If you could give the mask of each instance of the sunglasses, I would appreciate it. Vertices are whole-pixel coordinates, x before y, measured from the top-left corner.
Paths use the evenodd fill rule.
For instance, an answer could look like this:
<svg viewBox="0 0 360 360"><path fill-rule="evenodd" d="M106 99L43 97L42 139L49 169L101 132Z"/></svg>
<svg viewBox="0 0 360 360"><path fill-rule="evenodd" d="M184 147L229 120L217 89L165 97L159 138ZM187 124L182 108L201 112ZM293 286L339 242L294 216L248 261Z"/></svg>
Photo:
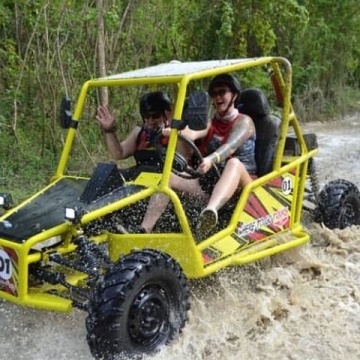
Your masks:
<svg viewBox="0 0 360 360"><path fill-rule="evenodd" d="M214 90L209 93L210 97L215 98L213 97L219 96L223 96L228 92L230 92L230 89L224 88L222 88L218 90Z"/></svg>
<svg viewBox="0 0 360 360"><path fill-rule="evenodd" d="M161 112L157 112L155 113L145 113L144 116L145 119L157 119L161 117L162 115L162 113Z"/></svg>

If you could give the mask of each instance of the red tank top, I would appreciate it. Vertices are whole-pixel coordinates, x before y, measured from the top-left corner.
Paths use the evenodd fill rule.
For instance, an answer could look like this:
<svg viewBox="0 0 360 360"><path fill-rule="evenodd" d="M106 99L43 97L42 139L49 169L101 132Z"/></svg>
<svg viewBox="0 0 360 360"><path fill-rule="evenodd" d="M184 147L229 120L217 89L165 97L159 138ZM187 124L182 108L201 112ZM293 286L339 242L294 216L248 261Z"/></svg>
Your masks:
<svg viewBox="0 0 360 360"><path fill-rule="evenodd" d="M239 117L238 115L233 121L222 121L218 119L215 116L211 121L211 125L204 139L203 139L199 148L199 149L203 155L204 153L205 155L207 147L212 138L215 136L220 140L222 144L226 143L227 140L235 122Z"/></svg>

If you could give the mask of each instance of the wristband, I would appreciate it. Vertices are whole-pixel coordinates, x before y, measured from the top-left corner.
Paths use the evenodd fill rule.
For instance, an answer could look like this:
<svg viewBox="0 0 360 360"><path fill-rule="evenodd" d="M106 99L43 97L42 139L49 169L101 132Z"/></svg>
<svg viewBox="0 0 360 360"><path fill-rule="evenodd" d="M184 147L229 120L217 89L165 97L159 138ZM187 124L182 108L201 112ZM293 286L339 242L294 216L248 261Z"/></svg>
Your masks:
<svg viewBox="0 0 360 360"><path fill-rule="evenodd" d="M220 163L221 159L220 155L215 151L212 155L216 158L215 163L215 164Z"/></svg>
<svg viewBox="0 0 360 360"><path fill-rule="evenodd" d="M115 125L111 127L112 128L106 129L102 128L102 131L105 133L115 133L116 131L116 127Z"/></svg>

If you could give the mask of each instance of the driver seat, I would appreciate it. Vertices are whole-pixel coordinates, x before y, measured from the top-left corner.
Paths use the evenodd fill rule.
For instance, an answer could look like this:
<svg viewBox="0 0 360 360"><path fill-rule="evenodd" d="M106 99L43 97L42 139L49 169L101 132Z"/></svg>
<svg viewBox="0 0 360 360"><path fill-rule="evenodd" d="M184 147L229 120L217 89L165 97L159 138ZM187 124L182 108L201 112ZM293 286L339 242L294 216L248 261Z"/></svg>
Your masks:
<svg viewBox="0 0 360 360"><path fill-rule="evenodd" d="M240 102L237 109L242 113L251 117L254 123L256 131L255 152L255 158L257 165L257 175L260 177L272 171L275 153L279 138L281 121L279 117L270 114L270 106L266 97L262 90L255 88L251 88L241 91Z"/></svg>

